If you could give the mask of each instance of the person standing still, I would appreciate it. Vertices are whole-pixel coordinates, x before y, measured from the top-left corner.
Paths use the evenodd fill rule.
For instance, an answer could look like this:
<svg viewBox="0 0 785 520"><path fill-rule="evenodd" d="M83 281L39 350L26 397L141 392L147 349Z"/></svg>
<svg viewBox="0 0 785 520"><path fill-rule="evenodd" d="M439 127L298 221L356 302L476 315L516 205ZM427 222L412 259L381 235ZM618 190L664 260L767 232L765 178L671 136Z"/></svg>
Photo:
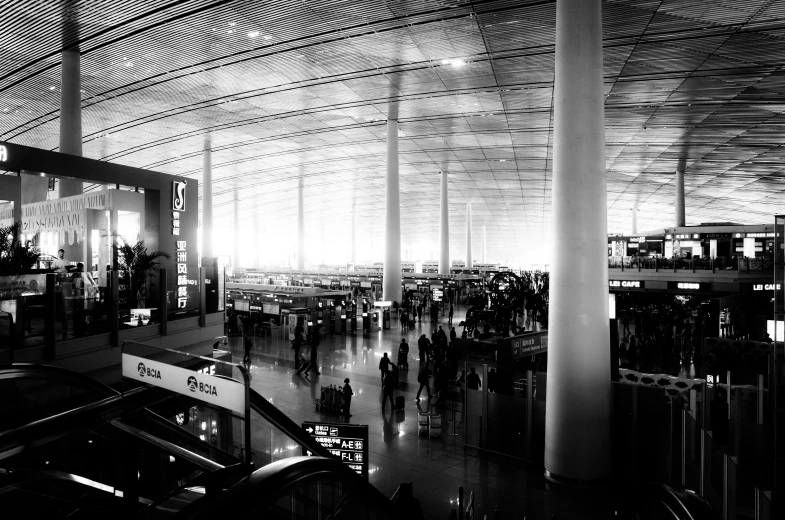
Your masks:
<svg viewBox="0 0 785 520"><path fill-rule="evenodd" d="M387 399L390 401L392 410L395 410L395 407L393 395L395 390L397 386L393 372L387 372L387 373L382 382L383 389L382 408L384 412Z"/></svg>
<svg viewBox="0 0 785 520"><path fill-rule="evenodd" d="M471 390L479 390L481 386L481 380L478 374L476 374L475 368L471 368L470 373L467 378L467 388Z"/></svg>
<svg viewBox="0 0 785 520"><path fill-rule="evenodd" d="M389 371L389 366L391 363L387 352L385 352L382 359L380 361L379 365L379 369L381 373L381 380L384 384L385 377Z"/></svg>
<svg viewBox="0 0 785 520"><path fill-rule="evenodd" d="M350 411L351 399L353 392L351 387L349 377L344 380L343 392L344 398L344 406L343 413L346 418L351 417Z"/></svg>

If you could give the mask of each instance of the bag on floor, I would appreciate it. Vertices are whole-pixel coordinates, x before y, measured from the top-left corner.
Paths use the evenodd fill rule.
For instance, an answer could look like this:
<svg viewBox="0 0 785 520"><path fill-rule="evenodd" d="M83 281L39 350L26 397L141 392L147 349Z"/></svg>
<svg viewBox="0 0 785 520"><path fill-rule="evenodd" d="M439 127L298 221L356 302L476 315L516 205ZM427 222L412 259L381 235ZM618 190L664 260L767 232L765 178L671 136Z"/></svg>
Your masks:
<svg viewBox="0 0 785 520"><path fill-rule="evenodd" d="M398 410L403 410L405 405L405 400L403 396L402 395L398 395L395 400L395 409Z"/></svg>

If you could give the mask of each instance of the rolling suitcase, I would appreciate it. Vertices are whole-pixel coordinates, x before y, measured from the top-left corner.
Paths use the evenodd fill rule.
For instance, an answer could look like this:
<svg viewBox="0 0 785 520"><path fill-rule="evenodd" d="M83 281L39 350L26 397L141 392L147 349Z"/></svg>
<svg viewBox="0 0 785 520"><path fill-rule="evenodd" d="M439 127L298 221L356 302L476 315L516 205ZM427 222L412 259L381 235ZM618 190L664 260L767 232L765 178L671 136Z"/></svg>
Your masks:
<svg viewBox="0 0 785 520"><path fill-rule="evenodd" d="M404 397L402 395L398 395L395 400L395 409L398 410L402 410L404 409L405 401Z"/></svg>

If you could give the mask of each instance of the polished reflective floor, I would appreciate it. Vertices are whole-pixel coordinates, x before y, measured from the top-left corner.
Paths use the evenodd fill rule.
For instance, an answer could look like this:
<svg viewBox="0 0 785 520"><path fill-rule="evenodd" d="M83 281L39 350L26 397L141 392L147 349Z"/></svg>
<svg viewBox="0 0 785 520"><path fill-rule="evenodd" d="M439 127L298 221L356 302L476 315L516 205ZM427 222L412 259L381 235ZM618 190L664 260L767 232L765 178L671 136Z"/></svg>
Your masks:
<svg viewBox="0 0 785 520"><path fill-rule="evenodd" d="M318 358L320 374L295 375L294 354L287 339L267 336L255 338L251 369L252 387L297 422L312 421L348 422L369 425L370 453L370 482L389 497L401 482L413 482L415 497L421 502L426 518L448 518L451 509L457 508L458 486L464 486L466 498L473 492L477 519L486 513L490 519L498 506L502 518L612 518L618 498L604 491L581 492L545 485L542 465L464 448L461 411L455 412L454 420L451 401L442 406L434 406L435 398L416 401L417 377L420 361L417 350L417 339L423 333L429 335L440 324L448 331L446 316L436 326L426 321L403 334L397 320L393 317L391 329L374 332L369 335L328 335L321 341ZM399 391L406 403L403 411L391 411L389 403L382 411L382 394L379 362L385 351L396 363L398 346L403 336L410 344L409 371L401 371ZM341 386L348 376L355 393L351 405L351 418L347 419L336 413L317 411L313 401L319 397L321 387L331 385ZM437 439L417 435L419 411L440 413L442 417L442 434ZM243 355L241 338L233 337L230 342L234 360L240 363ZM453 323L460 336L458 324L465 314L466 307L457 307Z"/></svg>

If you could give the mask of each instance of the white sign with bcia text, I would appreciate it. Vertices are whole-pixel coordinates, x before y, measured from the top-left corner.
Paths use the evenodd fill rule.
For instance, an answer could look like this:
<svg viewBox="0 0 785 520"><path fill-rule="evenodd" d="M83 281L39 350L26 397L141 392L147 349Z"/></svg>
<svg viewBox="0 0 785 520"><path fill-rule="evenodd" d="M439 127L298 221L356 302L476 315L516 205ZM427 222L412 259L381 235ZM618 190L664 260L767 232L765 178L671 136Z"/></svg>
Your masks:
<svg viewBox="0 0 785 520"><path fill-rule="evenodd" d="M245 414L245 386L240 382L226 378L196 372L183 368L123 353L122 358L122 376L184 395L192 397L210 404L228 409L241 414Z"/></svg>

